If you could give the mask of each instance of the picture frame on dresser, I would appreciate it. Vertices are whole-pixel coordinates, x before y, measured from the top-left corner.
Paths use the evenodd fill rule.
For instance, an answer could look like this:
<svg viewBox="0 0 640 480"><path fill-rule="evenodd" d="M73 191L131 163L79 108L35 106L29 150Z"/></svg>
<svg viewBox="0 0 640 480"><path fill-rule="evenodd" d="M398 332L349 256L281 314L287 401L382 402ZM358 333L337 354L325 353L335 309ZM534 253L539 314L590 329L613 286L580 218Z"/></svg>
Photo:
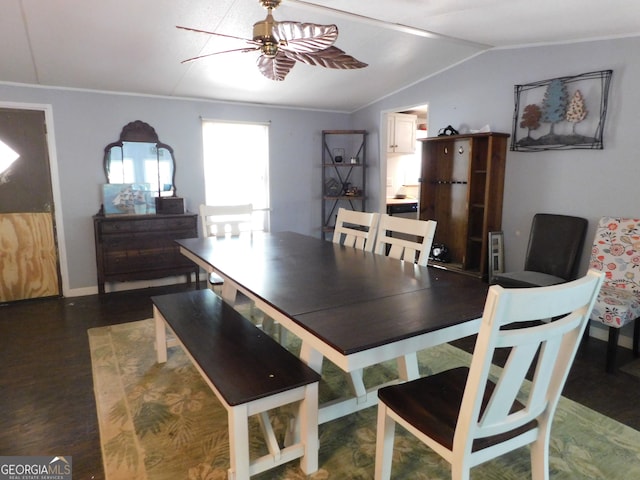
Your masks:
<svg viewBox="0 0 640 480"><path fill-rule="evenodd" d="M150 190L150 184L146 183L138 184L134 183L130 184L114 184L111 183L103 185L102 191L103 209L105 215L133 215L156 214L156 205L153 194Z"/></svg>

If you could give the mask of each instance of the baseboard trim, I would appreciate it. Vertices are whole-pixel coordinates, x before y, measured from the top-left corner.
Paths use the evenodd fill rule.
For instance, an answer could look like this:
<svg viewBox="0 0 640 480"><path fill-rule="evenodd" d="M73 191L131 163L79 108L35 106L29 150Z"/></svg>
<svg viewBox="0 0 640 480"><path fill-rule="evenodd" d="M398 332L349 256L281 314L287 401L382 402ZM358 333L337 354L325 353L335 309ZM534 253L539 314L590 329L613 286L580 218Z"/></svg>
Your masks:
<svg viewBox="0 0 640 480"><path fill-rule="evenodd" d="M107 282L105 285L105 292L107 293L163 286L185 283L185 275L179 276L172 276L156 279L138 281L116 282ZM98 294L98 287L96 286L78 288L69 290L64 296L69 298L89 295ZM192 273L192 282L195 282L195 275Z"/></svg>
<svg viewBox="0 0 640 480"><path fill-rule="evenodd" d="M600 327L601 323L596 324L592 322L589 331L589 336L593 338L607 342L608 340L608 327ZM624 335L621 333L619 337L618 345L628 349L632 349L632 345L633 341L631 336Z"/></svg>

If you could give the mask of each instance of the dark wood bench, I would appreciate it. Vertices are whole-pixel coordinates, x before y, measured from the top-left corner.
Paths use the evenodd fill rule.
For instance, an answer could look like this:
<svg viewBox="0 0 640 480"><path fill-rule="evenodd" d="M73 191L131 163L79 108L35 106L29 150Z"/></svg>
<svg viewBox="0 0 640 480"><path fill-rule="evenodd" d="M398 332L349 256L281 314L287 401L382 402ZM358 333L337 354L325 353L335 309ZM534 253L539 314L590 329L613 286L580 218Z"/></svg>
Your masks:
<svg viewBox="0 0 640 480"><path fill-rule="evenodd" d="M317 470L318 438L318 383L321 376L245 318L210 290L198 290L188 292L152 297L154 316L156 327L156 347L158 363L167 361L167 327L171 330L205 380L228 412L230 455L229 479L247 479L251 476L297 458L301 458L301 468L307 475ZM268 410L298 402L297 430L290 445L280 448L268 418ZM250 461L248 418L253 415L258 415L270 454Z"/></svg>

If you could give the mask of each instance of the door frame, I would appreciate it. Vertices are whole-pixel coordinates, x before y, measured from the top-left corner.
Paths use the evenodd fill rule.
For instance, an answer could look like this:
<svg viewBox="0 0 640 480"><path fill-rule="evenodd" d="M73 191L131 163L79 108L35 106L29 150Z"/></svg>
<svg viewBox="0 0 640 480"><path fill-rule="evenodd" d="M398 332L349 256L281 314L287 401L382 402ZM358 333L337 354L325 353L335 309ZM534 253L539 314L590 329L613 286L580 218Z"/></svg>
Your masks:
<svg viewBox="0 0 640 480"><path fill-rule="evenodd" d="M60 185L55 139L52 104L38 104L15 102L9 102L0 100L0 107L4 108L20 110L35 110L44 112L46 129L46 137L49 160L49 167L54 207L54 233L56 240L59 267L60 271L62 287L62 296L68 296L70 291L69 282L69 277L64 230Z"/></svg>
<svg viewBox="0 0 640 480"><path fill-rule="evenodd" d="M388 164L387 139L388 135L387 122L387 114L392 113L399 113L410 110L419 109L425 109L429 112L429 102L425 100L424 102L418 103L414 103L409 106L384 109L380 111L379 128L379 172L380 176L379 181L379 186L380 190L378 202L378 212L382 213L386 213L386 205L387 177L388 173L387 168ZM429 130L429 126L431 115L427 114L427 133Z"/></svg>

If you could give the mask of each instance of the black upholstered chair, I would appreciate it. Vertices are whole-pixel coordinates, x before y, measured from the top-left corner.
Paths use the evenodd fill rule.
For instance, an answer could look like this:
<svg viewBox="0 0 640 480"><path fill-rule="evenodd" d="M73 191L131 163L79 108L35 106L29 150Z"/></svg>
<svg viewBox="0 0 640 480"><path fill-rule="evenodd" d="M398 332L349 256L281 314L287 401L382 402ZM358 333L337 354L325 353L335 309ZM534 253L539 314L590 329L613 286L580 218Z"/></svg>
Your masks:
<svg viewBox="0 0 640 480"><path fill-rule="evenodd" d="M524 267L524 270L501 273L495 273L492 278L491 283L500 285L506 288L521 288L554 285L575 279L589 221L583 218L556 214L538 213L533 217Z"/></svg>

